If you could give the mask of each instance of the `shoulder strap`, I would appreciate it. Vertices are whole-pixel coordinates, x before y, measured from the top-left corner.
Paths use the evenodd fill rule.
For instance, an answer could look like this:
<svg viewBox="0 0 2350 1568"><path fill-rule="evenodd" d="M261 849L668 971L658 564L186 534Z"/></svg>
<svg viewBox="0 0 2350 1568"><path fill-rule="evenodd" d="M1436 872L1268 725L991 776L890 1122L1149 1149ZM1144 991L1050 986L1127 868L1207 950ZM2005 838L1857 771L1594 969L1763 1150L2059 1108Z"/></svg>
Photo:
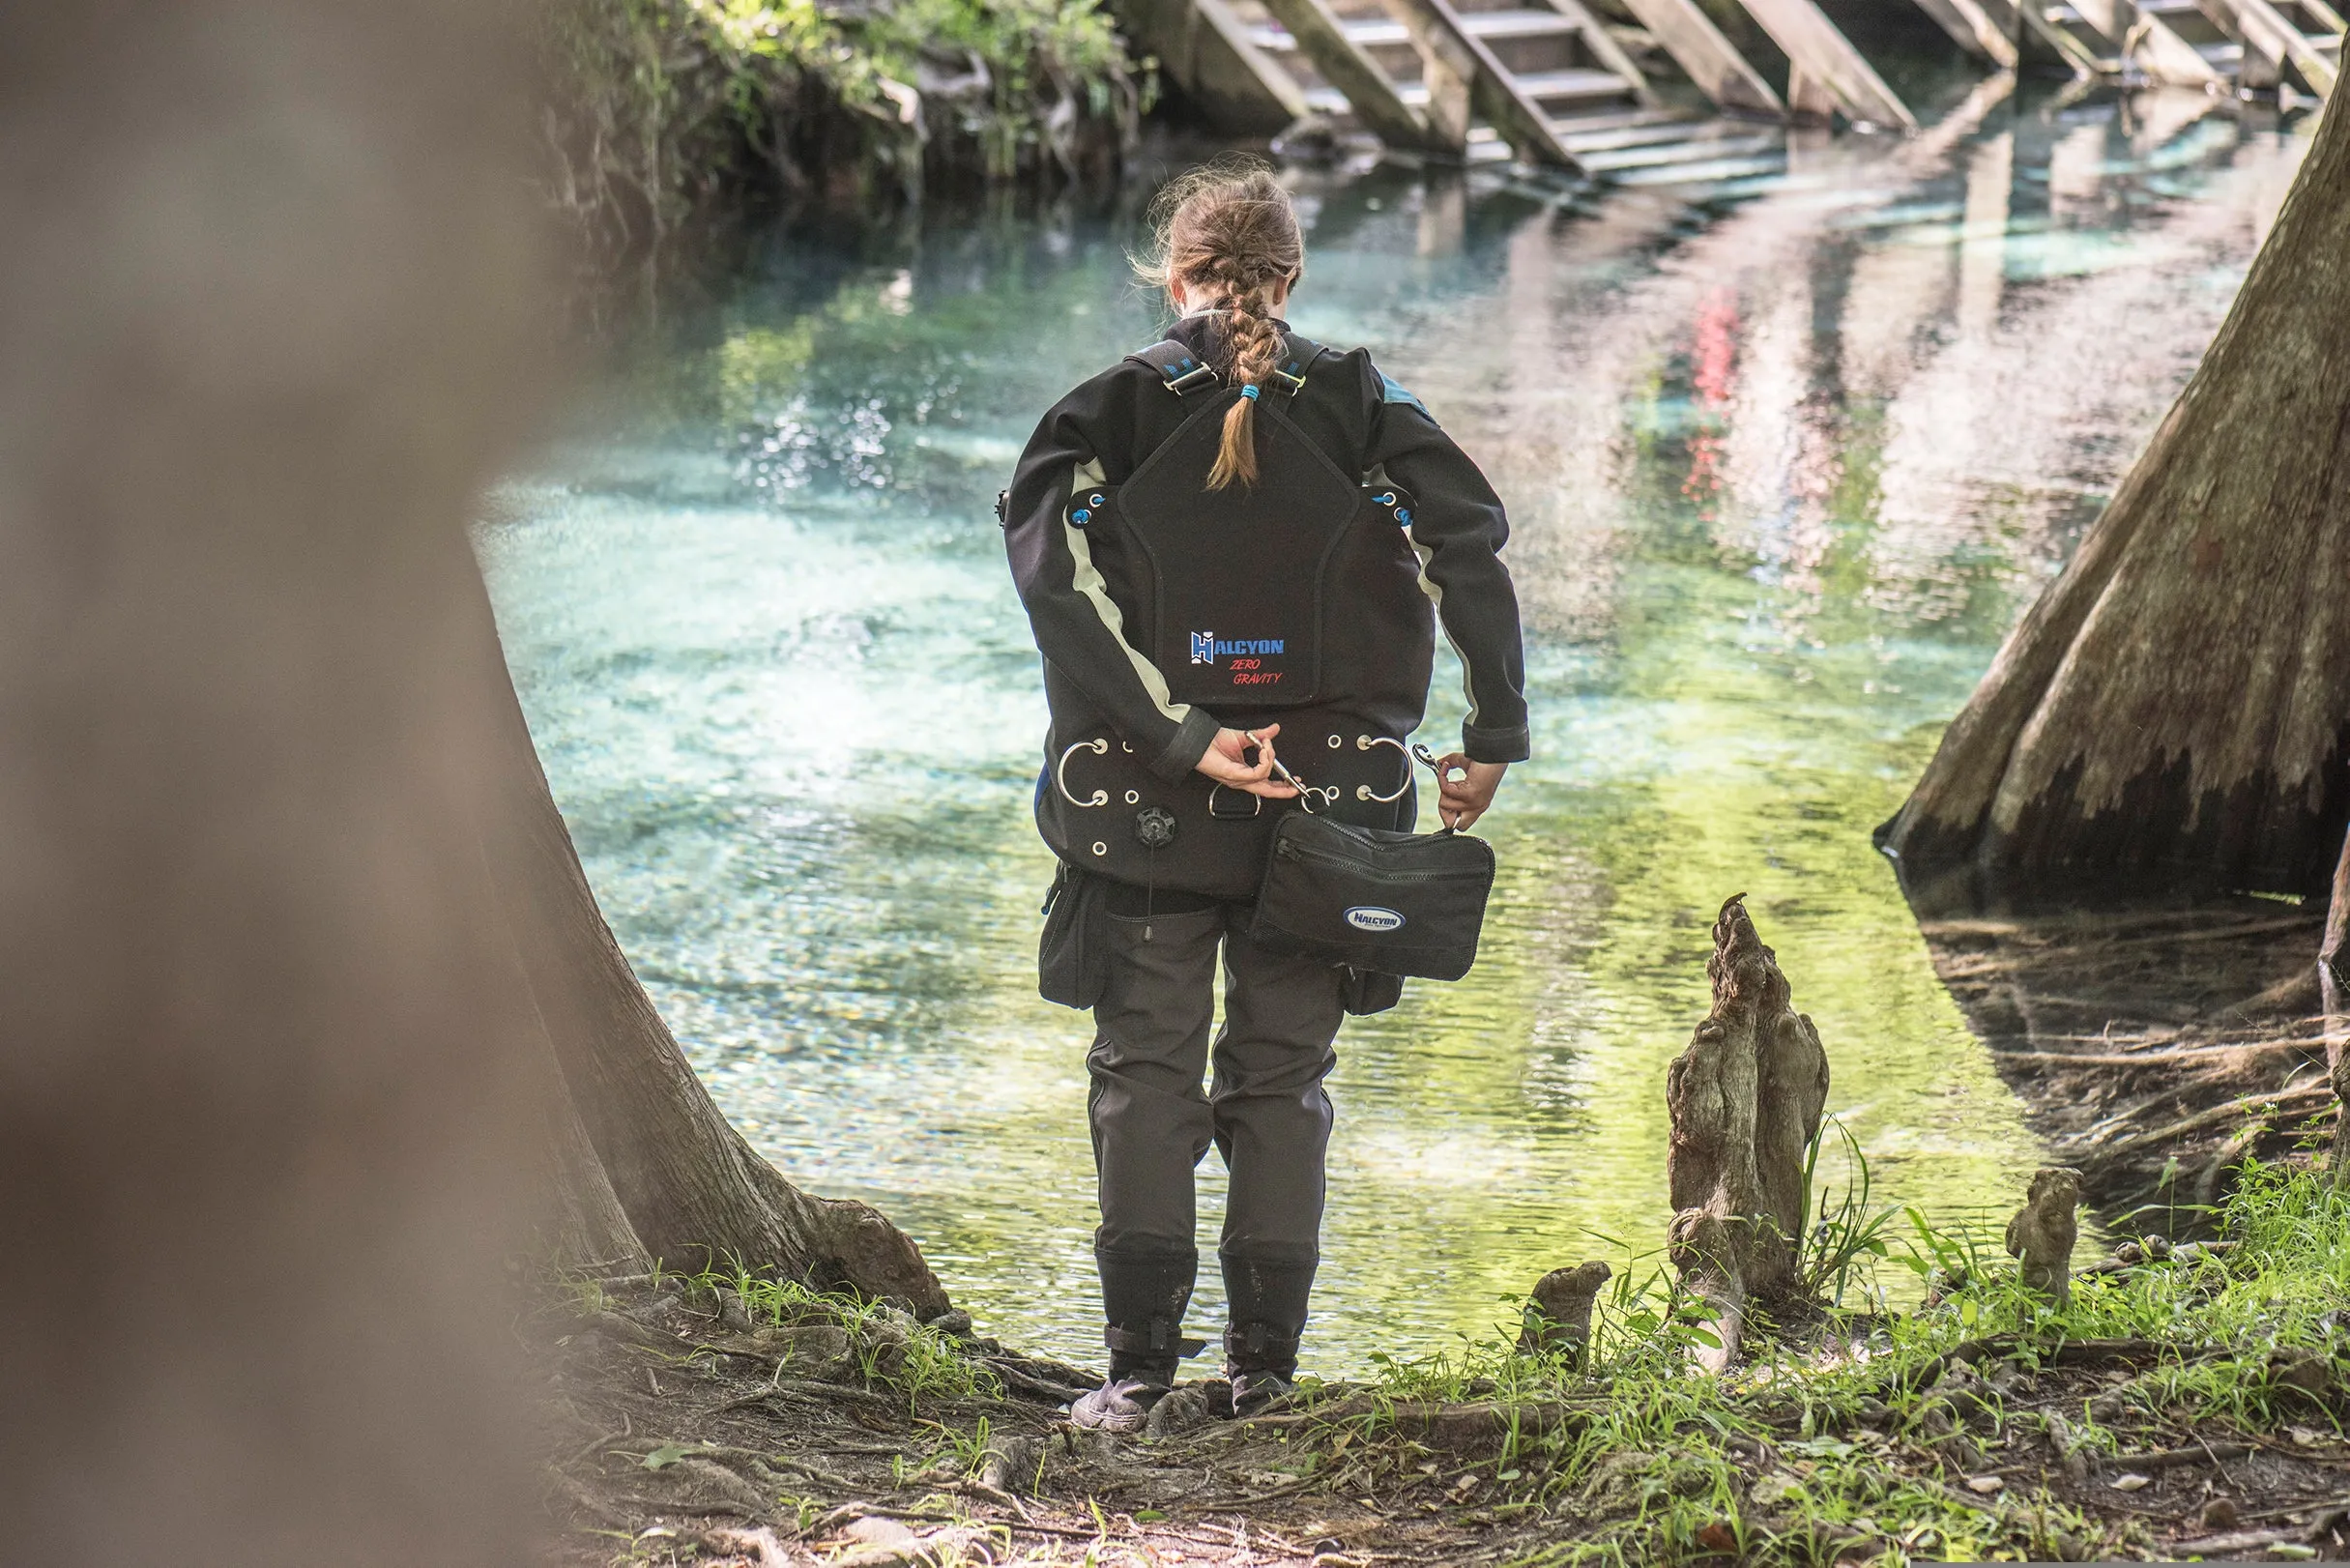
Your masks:
<svg viewBox="0 0 2350 1568"><path fill-rule="evenodd" d="M1286 335L1283 356L1265 392L1278 401L1286 402L1303 389L1307 376L1320 357L1329 352L1324 346L1293 334Z"/></svg>
<svg viewBox="0 0 2350 1568"><path fill-rule="evenodd" d="M1164 339L1125 357L1129 362L1143 364L1159 373L1168 389L1179 396L1222 385L1222 378L1212 366L1197 359L1187 347L1172 339ZM1284 356L1265 391L1280 400L1286 400L1301 389L1314 363L1329 350L1318 343L1293 334L1286 335Z"/></svg>
<svg viewBox="0 0 2350 1568"><path fill-rule="evenodd" d="M1200 361L1180 342L1165 339L1125 357L1128 362L1144 364L1159 374L1170 391L1180 397L1204 388L1211 389L1221 384L1221 378L1211 366Z"/></svg>

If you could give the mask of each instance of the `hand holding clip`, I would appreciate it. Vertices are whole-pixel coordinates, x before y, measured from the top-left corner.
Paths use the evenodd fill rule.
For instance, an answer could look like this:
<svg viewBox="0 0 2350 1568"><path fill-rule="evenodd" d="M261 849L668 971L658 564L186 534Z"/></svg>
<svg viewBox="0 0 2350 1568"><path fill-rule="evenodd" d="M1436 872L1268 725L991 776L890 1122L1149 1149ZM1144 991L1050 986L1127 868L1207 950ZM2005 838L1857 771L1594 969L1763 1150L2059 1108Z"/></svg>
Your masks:
<svg viewBox="0 0 2350 1568"><path fill-rule="evenodd" d="M1439 788L1438 816L1449 829L1465 830L1480 819L1491 807L1509 765L1474 762L1459 751L1436 759L1424 745L1414 745L1414 757L1436 772Z"/></svg>
<svg viewBox="0 0 2350 1568"><path fill-rule="evenodd" d="M1247 732L1221 728L1196 766L1198 771L1229 789L1242 791L1269 799L1292 799L1298 791L1274 777L1275 756L1272 741L1280 729L1278 722L1259 731Z"/></svg>

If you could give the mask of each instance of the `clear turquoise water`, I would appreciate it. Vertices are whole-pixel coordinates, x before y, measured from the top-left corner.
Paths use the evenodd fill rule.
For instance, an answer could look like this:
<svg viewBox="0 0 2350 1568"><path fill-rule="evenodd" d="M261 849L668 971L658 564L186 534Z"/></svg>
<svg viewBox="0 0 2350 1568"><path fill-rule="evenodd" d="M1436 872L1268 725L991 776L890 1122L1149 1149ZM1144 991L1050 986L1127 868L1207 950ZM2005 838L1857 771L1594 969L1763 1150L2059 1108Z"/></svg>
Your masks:
<svg viewBox="0 0 2350 1568"><path fill-rule="evenodd" d="M1869 829L1892 810L2023 602L2053 571L2194 363L2283 191L2302 141L2179 99L2049 110L2004 105L1946 148L1831 147L1730 202L1648 191L1566 201L1494 178L1300 177L1312 259L1294 322L1323 341L1368 342L1487 468L1513 508L1537 742L1487 825L1504 867L1480 966L1459 986L1415 985L1399 1011L1348 1026L1313 1365L1359 1371L1371 1350L1431 1350L1495 1321L1540 1272L1587 1256L1643 1259L1664 1231L1665 1068L1706 1008L1707 924L1724 897L1743 891L1829 1047L1834 1109L1871 1155L1878 1196L1965 1222L2007 1203L2037 1151L2017 1105L1941 987ZM1004 571L990 504L1035 418L1070 384L1151 336L1158 317L1123 272L1121 220L1045 215L837 241L777 234L711 306L674 324L583 408L574 433L506 488L480 540L517 681L547 768L609 918L701 1074L751 1140L805 1186L873 1200L916 1234L954 1293L994 1332L1072 1357L1095 1353L1083 1018L1034 997L1035 908L1051 872L1027 813L1044 718L1033 653ZM1440 669L1429 738L1455 734L1457 680ZM1207 1228L1221 1204L1214 1157L1202 1171ZM1217 1321L1212 1278L1195 1322Z"/></svg>

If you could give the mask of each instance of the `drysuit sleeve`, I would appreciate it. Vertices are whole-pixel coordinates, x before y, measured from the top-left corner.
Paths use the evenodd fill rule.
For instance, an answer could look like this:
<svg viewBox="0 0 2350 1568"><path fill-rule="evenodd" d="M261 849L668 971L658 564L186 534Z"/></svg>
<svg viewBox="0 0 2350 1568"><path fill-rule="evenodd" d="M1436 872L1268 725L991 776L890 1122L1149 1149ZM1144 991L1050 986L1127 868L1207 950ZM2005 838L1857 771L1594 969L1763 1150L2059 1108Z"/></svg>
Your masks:
<svg viewBox="0 0 2350 1568"><path fill-rule="evenodd" d="M1163 675L1129 640L1121 613L1092 561L1085 530L1070 523L1068 504L1077 486L1105 481L1100 452L1124 450L1132 439L1131 405L1120 396L1119 374L1114 371L1080 388L1044 417L1019 461L1004 506L1003 524L1011 572L1039 650L1057 671L1086 693L1160 777L1173 784L1187 775L1204 756L1219 726L1207 711L1173 700Z"/></svg>
<svg viewBox="0 0 2350 1568"><path fill-rule="evenodd" d="M1473 762L1520 762L1531 755L1520 615L1512 579L1499 555L1509 532L1503 505L1477 466L1438 426L1420 400L1364 361L1375 400L1367 471L1383 473L1411 498L1414 511L1406 528L1441 626L1464 665L1468 711L1463 730L1463 750Z"/></svg>

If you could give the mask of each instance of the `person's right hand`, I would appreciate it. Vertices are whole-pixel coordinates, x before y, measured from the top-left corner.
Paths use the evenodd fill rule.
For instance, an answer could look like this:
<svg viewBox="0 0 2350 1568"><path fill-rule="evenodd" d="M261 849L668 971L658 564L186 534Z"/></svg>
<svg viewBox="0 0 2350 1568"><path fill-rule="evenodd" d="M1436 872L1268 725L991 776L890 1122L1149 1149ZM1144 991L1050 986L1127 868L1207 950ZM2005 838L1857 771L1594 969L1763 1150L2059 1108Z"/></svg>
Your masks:
<svg viewBox="0 0 2350 1568"><path fill-rule="evenodd" d="M1271 742L1281 727L1276 723L1257 732L1221 728L1195 768L1217 784L1271 799L1293 799L1298 791L1271 775L1275 753ZM1254 745L1258 759L1253 767L1245 761L1247 750Z"/></svg>

